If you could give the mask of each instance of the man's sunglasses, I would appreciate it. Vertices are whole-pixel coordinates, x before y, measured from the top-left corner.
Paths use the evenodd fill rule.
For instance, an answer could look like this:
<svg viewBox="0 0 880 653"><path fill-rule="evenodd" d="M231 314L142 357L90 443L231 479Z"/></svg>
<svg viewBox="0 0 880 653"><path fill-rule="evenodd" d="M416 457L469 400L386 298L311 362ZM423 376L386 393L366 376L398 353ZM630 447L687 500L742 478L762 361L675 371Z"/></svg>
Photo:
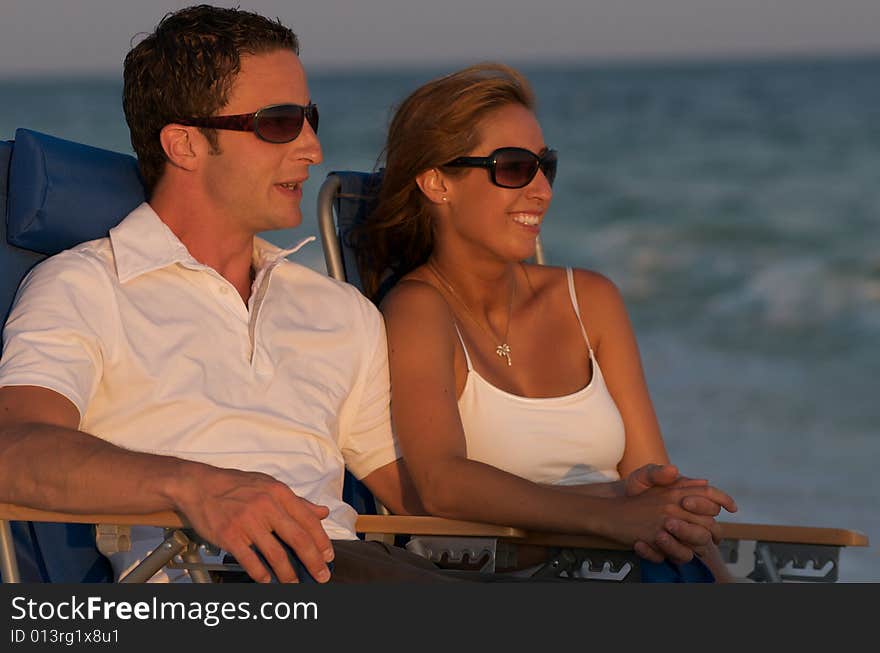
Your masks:
<svg viewBox="0 0 880 653"><path fill-rule="evenodd" d="M488 169L492 183L500 187L513 189L527 186L535 177L539 169L543 172L548 182L552 186L557 170L557 151L552 149L547 150L540 157L527 149L516 147L505 147L494 150L488 157L459 157L440 167L475 167Z"/></svg>
<svg viewBox="0 0 880 653"><path fill-rule="evenodd" d="M185 119L176 122L182 125L236 131L252 131L259 139L272 143L285 143L295 140L300 134L306 120L316 134L318 130L319 118L317 105L311 103L305 106L294 104L281 104L264 107L254 113Z"/></svg>

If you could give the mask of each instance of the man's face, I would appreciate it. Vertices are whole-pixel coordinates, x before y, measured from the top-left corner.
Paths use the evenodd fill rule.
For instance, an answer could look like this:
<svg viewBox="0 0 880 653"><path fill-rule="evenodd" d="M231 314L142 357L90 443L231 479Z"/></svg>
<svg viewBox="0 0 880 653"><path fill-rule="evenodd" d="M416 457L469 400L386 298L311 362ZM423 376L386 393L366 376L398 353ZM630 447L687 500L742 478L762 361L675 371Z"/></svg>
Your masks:
<svg viewBox="0 0 880 653"><path fill-rule="evenodd" d="M320 144L311 126L305 121L301 132L295 140L287 143L272 143L261 140L252 132L218 130L219 152L208 157L204 169L206 186L219 218L229 220L231 228L242 228L253 234L267 230L295 227L301 223L302 184L309 176L309 166L320 163L323 157ZM229 115L251 113L269 105L291 103L305 106L310 101L305 72L298 57L291 50L278 50L270 53L242 56L241 69L234 82L228 102L217 115Z"/></svg>

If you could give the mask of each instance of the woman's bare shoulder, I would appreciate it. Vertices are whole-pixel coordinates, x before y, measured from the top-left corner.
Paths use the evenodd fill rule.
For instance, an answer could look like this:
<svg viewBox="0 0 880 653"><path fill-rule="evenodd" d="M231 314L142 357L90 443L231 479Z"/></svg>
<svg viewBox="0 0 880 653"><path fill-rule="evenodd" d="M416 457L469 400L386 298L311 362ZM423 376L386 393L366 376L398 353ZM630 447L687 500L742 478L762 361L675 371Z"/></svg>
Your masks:
<svg viewBox="0 0 880 653"><path fill-rule="evenodd" d="M427 320L438 318L451 318L451 312L445 298L436 286L431 283L425 274L420 274L420 270L416 270L404 277L386 294L379 307L386 319Z"/></svg>
<svg viewBox="0 0 880 653"><path fill-rule="evenodd" d="M582 292L588 296L593 297L599 300L610 301L619 301L621 296L620 291L616 284L608 277L597 271L580 268L573 269L575 286L579 296Z"/></svg>
<svg viewBox="0 0 880 653"><path fill-rule="evenodd" d="M591 340L598 353L606 336L631 332L631 327L627 310L620 289L610 278L598 272L582 269L574 269L575 287L581 314L591 329Z"/></svg>
<svg viewBox="0 0 880 653"><path fill-rule="evenodd" d="M379 305L384 318L390 349L398 354L395 359L399 365L401 360L417 360L420 367L426 361L432 361L433 369L442 371L447 361L453 361L453 347L456 340L454 329L454 316L443 295L429 280L408 274L391 289Z"/></svg>
<svg viewBox="0 0 880 653"><path fill-rule="evenodd" d="M577 304L585 324L589 325L590 337L597 344L604 332L620 327L628 318L622 295L614 282L602 273L584 268L573 268L573 275ZM525 270L542 307L553 310L568 311L571 305L566 268L540 265L527 265Z"/></svg>
<svg viewBox="0 0 880 653"><path fill-rule="evenodd" d="M523 264L524 269L535 292L568 292L567 268L557 266L530 264ZM573 268L573 274L578 297L583 294L591 296L595 294L601 296L619 294L617 287L609 278L599 272L583 268Z"/></svg>

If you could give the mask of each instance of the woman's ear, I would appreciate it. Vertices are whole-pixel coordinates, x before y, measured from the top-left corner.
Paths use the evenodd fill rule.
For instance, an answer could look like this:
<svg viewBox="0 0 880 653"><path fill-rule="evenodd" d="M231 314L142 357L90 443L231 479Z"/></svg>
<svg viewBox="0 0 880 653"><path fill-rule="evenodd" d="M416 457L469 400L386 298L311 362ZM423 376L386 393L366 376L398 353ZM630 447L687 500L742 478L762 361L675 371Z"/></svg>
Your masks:
<svg viewBox="0 0 880 653"><path fill-rule="evenodd" d="M444 175L436 168L432 168L423 172L416 176L416 182L422 192L430 202L440 205L447 204L449 191L447 181Z"/></svg>
<svg viewBox="0 0 880 653"><path fill-rule="evenodd" d="M190 131L195 129L171 123L164 126L160 132L160 141L167 158L172 165L187 170L195 169L198 157L197 152L198 148L194 143L195 135L191 135Z"/></svg>

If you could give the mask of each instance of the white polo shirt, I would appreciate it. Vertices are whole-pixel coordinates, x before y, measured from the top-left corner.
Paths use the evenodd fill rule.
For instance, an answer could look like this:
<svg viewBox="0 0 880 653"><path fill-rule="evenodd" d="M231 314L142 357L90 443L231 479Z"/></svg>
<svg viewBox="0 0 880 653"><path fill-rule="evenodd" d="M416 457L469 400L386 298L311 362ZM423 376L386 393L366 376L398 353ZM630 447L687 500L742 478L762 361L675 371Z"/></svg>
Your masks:
<svg viewBox="0 0 880 653"><path fill-rule="evenodd" d="M376 308L354 288L284 259L290 252L255 238L254 257L255 278L248 307L234 287L213 269L197 262L146 202L132 212L104 238L80 245L41 262L24 280L4 331L0 386L31 385L49 388L67 397L81 412L80 429L127 449L175 456L220 466L264 472L288 484L300 496L331 508L324 525L330 539L354 539L355 511L341 500L345 465L359 478L400 457L391 432L389 409L390 392L384 324Z"/></svg>

